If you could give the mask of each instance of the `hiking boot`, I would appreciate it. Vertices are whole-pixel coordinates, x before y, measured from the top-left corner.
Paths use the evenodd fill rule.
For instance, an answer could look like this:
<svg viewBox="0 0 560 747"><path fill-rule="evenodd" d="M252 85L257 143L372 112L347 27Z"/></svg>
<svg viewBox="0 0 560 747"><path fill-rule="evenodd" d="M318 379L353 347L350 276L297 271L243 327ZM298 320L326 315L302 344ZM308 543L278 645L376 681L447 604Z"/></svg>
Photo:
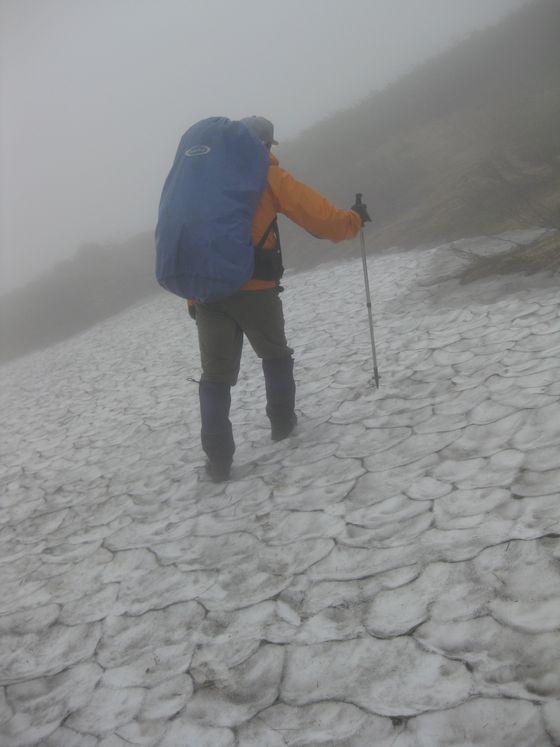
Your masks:
<svg viewBox="0 0 560 747"><path fill-rule="evenodd" d="M214 483L218 483L227 481L230 479L231 469L231 460L227 461L214 461L208 460L206 463L205 468L208 475Z"/></svg>
<svg viewBox="0 0 560 747"><path fill-rule="evenodd" d="M287 438L293 431L297 423L297 416L293 411L289 416L280 418L271 419L271 439L276 442Z"/></svg>

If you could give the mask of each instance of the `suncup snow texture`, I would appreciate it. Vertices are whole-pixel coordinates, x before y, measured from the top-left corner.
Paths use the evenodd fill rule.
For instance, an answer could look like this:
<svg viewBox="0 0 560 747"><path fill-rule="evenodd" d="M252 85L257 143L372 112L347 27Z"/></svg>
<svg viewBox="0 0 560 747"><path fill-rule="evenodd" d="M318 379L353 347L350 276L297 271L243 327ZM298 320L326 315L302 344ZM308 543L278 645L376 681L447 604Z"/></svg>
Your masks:
<svg viewBox="0 0 560 747"><path fill-rule="evenodd" d="M489 747L552 747L560 742L559 630L560 546L558 367L560 316L556 282L544 276L488 279L465 287L450 278L463 261L445 247L420 253L388 254L370 261L379 360L384 377L379 393L369 386L371 359L359 261L333 265L289 278L286 322L295 348L300 422L293 437L273 445L266 416L260 362L248 351L240 381L233 391L232 416L244 477L220 486L197 479L203 460L199 445L197 389L184 384L187 376L198 376L198 362L184 351L195 348L195 330L169 296L150 301L62 344L2 367L1 411L10 437L2 447L0 618L0 743L4 745L99 745L103 741L253 747L324 742L355 747L452 747L466 743Z"/></svg>

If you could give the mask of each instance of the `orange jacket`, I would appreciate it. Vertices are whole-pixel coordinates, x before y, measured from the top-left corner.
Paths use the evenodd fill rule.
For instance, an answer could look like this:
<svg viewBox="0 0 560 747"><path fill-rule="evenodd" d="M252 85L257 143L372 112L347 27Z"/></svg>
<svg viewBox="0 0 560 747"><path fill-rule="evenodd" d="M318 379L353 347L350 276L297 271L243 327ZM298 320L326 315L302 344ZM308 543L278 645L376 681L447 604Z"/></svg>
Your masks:
<svg viewBox="0 0 560 747"><path fill-rule="evenodd" d="M288 172L280 167L277 159L271 152L267 183L253 218L252 234L253 242L256 246L278 213L283 214L316 237L337 242L354 238L362 227L361 218L353 211L339 209L317 191L298 181ZM276 281L251 279L242 286L241 290L259 290L275 287ZM276 240L274 236L270 235L264 245L265 250L273 248ZM195 303L189 300L189 305Z"/></svg>
<svg viewBox="0 0 560 747"><path fill-rule="evenodd" d="M279 212L316 237L337 242L354 238L361 228L361 218L351 210L340 210L318 192L297 180L288 172L280 167L277 158L271 153L267 184L261 198L253 219L252 236L254 245L257 245L266 230ZM240 290L258 290L273 287L277 284L273 281L251 279ZM274 247L275 237L270 235L265 243L265 249Z"/></svg>

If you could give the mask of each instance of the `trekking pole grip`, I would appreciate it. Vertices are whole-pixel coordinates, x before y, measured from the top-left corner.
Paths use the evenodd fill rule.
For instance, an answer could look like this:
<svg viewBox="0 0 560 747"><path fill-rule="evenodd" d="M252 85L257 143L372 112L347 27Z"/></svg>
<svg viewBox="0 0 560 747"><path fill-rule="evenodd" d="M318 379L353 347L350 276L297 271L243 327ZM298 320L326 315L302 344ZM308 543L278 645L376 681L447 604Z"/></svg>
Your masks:
<svg viewBox="0 0 560 747"><path fill-rule="evenodd" d="M356 193L356 203L354 203L358 206L362 205L362 193Z"/></svg>

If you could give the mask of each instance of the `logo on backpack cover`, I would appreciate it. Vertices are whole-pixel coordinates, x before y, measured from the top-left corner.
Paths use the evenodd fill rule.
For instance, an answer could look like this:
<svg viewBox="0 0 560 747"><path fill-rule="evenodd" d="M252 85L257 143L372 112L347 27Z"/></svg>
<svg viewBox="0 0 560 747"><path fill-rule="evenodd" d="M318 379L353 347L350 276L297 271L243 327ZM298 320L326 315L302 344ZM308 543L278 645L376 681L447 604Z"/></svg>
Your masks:
<svg viewBox="0 0 560 747"><path fill-rule="evenodd" d="M191 147L185 151L185 156L190 157L205 155L209 153L211 149L209 146L203 145L197 145Z"/></svg>

